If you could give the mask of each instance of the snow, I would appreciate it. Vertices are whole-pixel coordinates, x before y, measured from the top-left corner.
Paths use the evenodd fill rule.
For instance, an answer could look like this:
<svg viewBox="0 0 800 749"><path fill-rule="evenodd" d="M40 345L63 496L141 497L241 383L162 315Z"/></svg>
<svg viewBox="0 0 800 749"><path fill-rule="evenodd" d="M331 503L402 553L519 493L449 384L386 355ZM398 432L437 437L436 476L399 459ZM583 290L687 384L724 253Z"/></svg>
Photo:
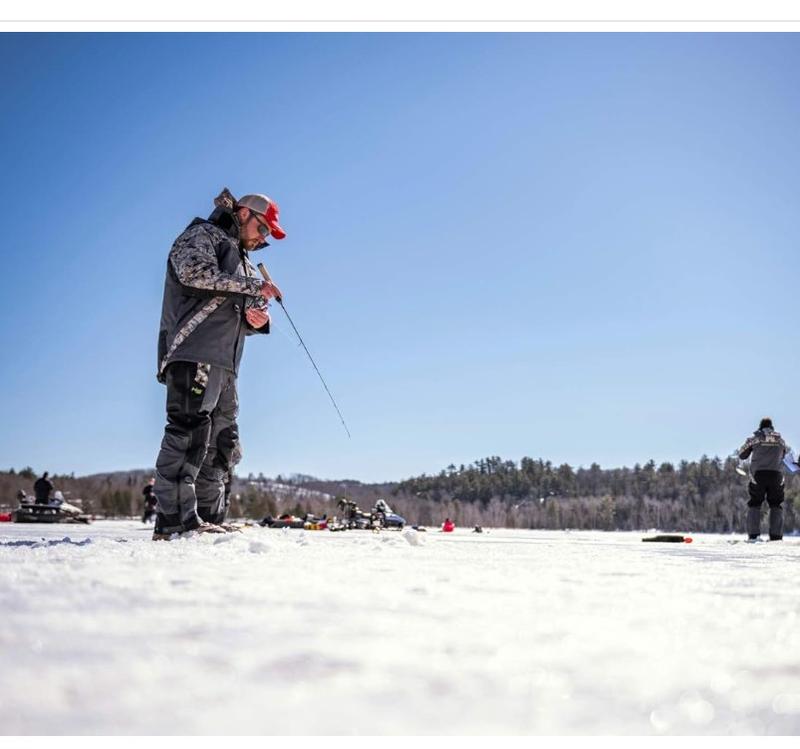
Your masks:
<svg viewBox="0 0 800 749"><path fill-rule="evenodd" d="M800 589L797 584L800 538L755 545L729 542L742 537L695 535L693 544L645 544L640 533L562 532L491 530L482 534L353 531L339 533L253 528L239 534L153 543L141 523L104 521L88 526L0 525L0 705L2 734L797 734L800 730Z"/></svg>

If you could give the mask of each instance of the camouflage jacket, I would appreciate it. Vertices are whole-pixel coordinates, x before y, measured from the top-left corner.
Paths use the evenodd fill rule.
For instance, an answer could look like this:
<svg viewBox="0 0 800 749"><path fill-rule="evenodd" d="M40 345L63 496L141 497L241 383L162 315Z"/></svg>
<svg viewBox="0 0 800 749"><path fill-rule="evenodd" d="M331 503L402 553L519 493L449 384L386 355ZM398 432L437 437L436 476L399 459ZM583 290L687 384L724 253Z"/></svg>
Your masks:
<svg viewBox="0 0 800 749"><path fill-rule="evenodd" d="M754 475L759 470L781 471L783 458L790 450L779 433L771 429L767 428L755 431L738 450L738 457L743 460L750 459L750 474Z"/></svg>
<svg viewBox="0 0 800 749"><path fill-rule="evenodd" d="M259 293L262 283L231 230L230 234L212 222L197 217L174 242L168 258L158 342L158 380L164 382L164 371L169 363L176 361L197 362L221 367L238 374L245 336L253 332L269 333L269 324L255 330L247 322L243 313L252 307L264 309L267 305Z"/></svg>

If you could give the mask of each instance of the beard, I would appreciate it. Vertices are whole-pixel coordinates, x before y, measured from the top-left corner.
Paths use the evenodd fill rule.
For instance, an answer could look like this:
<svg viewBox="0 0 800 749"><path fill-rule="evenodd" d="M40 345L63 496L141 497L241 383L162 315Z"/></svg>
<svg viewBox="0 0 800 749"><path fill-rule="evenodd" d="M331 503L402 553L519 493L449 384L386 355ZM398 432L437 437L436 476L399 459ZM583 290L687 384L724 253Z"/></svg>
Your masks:
<svg viewBox="0 0 800 749"><path fill-rule="evenodd" d="M240 243L243 249L248 252L257 250L265 246L266 246L266 242L259 236L258 238L244 239L240 239Z"/></svg>

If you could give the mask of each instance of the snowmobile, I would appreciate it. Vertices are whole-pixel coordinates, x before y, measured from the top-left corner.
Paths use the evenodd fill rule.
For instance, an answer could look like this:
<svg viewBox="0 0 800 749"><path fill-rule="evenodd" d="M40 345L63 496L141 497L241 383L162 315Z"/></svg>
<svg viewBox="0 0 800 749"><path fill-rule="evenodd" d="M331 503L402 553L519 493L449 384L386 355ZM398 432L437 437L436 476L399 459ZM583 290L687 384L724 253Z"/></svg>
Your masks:
<svg viewBox="0 0 800 749"><path fill-rule="evenodd" d="M384 499L378 499L372 510L372 513L381 528L394 528L398 530L402 530L407 521L401 516L393 512Z"/></svg>
<svg viewBox="0 0 800 749"><path fill-rule="evenodd" d="M51 500L46 503L36 503L32 497L26 497L20 500L19 506L12 514L14 523L79 523L88 524L92 522L92 516L83 513L81 509L62 500L56 499Z"/></svg>

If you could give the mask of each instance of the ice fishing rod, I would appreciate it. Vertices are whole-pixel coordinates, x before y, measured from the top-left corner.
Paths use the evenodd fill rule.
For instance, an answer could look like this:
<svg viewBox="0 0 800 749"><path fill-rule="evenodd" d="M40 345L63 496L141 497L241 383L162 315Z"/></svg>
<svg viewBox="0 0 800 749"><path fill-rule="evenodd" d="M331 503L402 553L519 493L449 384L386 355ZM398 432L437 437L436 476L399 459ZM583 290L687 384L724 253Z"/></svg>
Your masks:
<svg viewBox="0 0 800 749"><path fill-rule="evenodd" d="M349 438L352 439L351 435L340 410L333 397L321 373L288 312L285 307L280 296L274 296L275 299L282 308L294 331L320 379L342 423ZM266 282L273 286L275 286L264 264L259 262L257 266L262 276Z"/></svg>

